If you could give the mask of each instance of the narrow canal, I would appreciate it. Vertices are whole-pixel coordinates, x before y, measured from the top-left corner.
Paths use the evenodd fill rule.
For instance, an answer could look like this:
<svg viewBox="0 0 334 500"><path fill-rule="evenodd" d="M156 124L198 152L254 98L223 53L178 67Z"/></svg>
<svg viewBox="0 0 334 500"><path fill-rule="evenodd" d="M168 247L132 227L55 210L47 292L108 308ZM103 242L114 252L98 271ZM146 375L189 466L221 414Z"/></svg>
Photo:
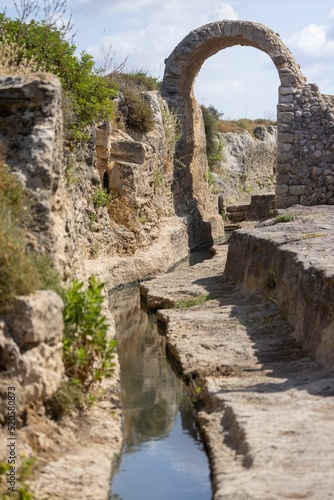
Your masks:
<svg viewBox="0 0 334 500"><path fill-rule="evenodd" d="M122 401L124 413L124 449L120 462L114 472L109 500L211 500L211 489L209 464L194 420L192 406L187 390L166 357L165 338L159 331L154 317L142 308L138 286L111 293L109 298L111 310L115 319L121 372ZM192 257L193 263L202 258L197 255Z"/></svg>

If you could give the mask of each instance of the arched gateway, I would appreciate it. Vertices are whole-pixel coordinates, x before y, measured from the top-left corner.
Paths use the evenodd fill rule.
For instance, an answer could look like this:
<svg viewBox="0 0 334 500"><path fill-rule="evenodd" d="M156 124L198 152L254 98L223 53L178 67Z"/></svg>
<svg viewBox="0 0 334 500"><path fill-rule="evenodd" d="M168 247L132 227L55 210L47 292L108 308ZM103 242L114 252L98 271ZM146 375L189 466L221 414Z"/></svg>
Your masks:
<svg viewBox="0 0 334 500"><path fill-rule="evenodd" d="M252 46L268 54L277 68L280 82L277 111L278 139L276 191L276 207L281 208L296 204L313 205L321 203L334 204L334 96L321 95L316 84L307 84L306 80L291 53L276 33L261 24L244 21L221 21L208 24L189 33L174 50L165 62L166 66L162 86L162 94L169 104L177 110L182 124L182 137L177 146L177 163L183 167L182 177L191 177L193 191L196 191L196 185L201 176L201 165L205 163L205 144L200 110L194 98L193 89L194 81L204 61L222 49L236 45Z"/></svg>

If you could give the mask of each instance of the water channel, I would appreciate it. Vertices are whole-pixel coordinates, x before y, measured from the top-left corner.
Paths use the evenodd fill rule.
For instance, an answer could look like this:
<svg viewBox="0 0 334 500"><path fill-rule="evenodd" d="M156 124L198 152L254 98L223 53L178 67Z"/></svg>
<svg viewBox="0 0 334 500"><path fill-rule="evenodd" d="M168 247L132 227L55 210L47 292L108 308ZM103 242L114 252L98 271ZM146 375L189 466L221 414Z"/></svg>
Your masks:
<svg viewBox="0 0 334 500"><path fill-rule="evenodd" d="M113 476L111 487L110 500L211 500L211 489L209 465L194 419L192 405L186 388L176 373L166 356L165 337L159 332L155 317L147 313L142 306L138 287L131 287L111 293L109 298L111 310L115 319L121 374L122 402L124 414L124 445L123 454ZM204 259L199 254L191 256L193 264Z"/></svg>

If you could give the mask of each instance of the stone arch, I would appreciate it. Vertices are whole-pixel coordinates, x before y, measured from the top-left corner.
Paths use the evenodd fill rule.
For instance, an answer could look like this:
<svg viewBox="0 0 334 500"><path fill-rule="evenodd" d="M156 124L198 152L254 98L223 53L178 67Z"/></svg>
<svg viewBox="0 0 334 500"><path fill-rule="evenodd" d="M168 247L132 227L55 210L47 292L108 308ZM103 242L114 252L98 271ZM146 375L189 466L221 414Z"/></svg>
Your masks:
<svg viewBox="0 0 334 500"><path fill-rule="evenodd" d="M307 84L305 78L290 51L275 32L261 24L245 21L232 21L228 20L211 23L190 32L179 44L165 61L165 69L162 87L162 94L169 104L177 110L182 127L182 137L176 147L176 162L183 171L177 180L177 184L183 181L182 191L190 181L192 193L200 193L204 165L206 165L205 142L201 113L194 97L193 91L194 81L204 61L222 49L238 45L252 46L266 53L272 60L278 72L280 82L277 111L278 137L276 186L276 206L280 208L298 203L309 205L321 203L334 204L334 193L328 192L328 169L332 172L334 163L334 97L322 95L315 84Z"/></svg>
<svg viewBox="0 0 334 500"><path fill-rule="evenodd" d="M236 45L251 46L267 53L276 66L282 86L296 86L307 82L289 50L281 40L278 34L261 24L245 21L222 21L205 25L189 33L174 50L165 62L165 70L162 88L162 94L179 106L186 97L192 95L194 81L204 61L221 50Z"/></svg>

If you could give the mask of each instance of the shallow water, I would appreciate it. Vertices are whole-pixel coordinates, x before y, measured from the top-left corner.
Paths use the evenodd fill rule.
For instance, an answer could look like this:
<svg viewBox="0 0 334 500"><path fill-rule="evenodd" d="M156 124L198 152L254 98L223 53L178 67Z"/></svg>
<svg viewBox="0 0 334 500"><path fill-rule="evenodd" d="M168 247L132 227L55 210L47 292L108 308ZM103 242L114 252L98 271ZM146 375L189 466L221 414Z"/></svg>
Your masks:
<svg viewBox="0 0 334 500"><path fill-rule="evenodd" d="M133 287L110 294L110 305L116 324L119 357L121 368L122 401L124 412L125 443L122 457L114 474L111 486L110 500L206 500L211 498L211 487L208 461L194 421L190 399L185 386L174 371L166 356L164 336L159 334L154 317L149 315L141 308L140 297L138 287Z"/></svg>

